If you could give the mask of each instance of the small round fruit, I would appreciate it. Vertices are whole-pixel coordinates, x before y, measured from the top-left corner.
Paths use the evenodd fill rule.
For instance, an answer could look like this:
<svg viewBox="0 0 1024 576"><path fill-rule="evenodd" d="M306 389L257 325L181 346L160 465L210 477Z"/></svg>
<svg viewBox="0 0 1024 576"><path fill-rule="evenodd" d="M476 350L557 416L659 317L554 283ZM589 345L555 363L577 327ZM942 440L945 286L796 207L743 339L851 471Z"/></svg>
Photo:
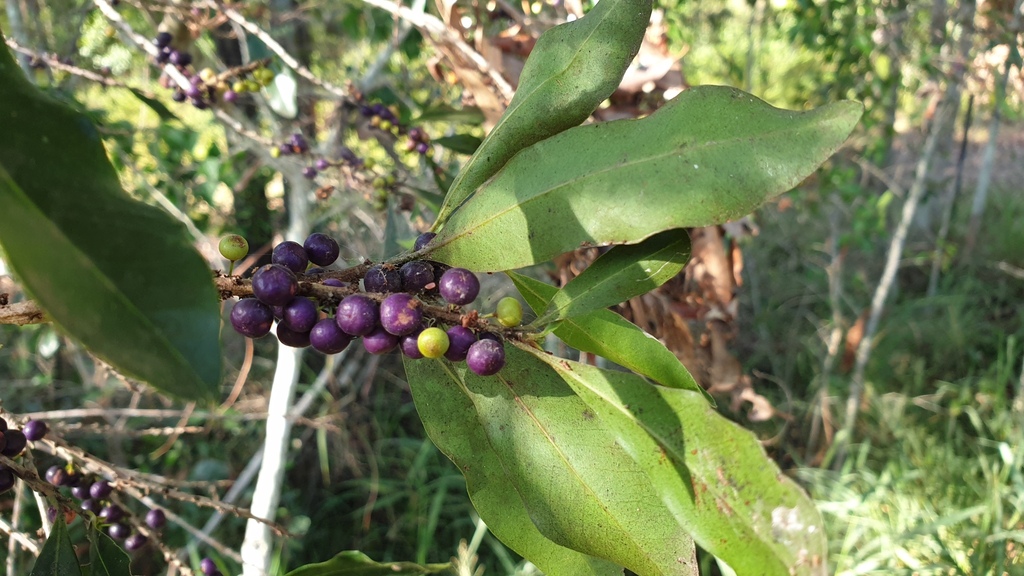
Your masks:
<svg viewBox="0 0 1024 576"><path fill-rule="evenodd" d="M198 74L201 79L204 83L212 83L215 79L217 75L215 71L210 68L203 68Z"/></svg>
<svg viewBox="0 0 1024 576"><path fill-rule="evenodd" d="M32 441L37 441L43 438L49 430L45 422L38 420L30 420L23 426L22 430L27 440Z"/></svg>
<svg viewBox="0 0 1024 576"><path fill-rule="evenodd" d="M229 89L223 93L222 98L224 102L231 104L237 102L238 98L238 92Z"/></svg>
<svg viewBox="0 0 1024 576"><path fill-rule="evenodd" d="M364 288L367 292L376 292L380 293L395 292L400 292L402 289L402 278L399 269L392 267L385 267L380 265L376 265L367 270L363 280Z"/></svg>
<svg viewBox="0 0 1024 576"><path fill-rule="evenodd" d="M169 54L169 59L170 63L179 66L188 66L192 61L192 56L187 52L174 50Z"/></svg>
<svg viewBox="0 0 1024 576"><path fill-rule="evenodd" d="M331 166L330 162L323 158L318 158L313 166L319 171L323 171L327 170Z"/></svg>
<svg viewBox="0 0 1024 576"><path fill-rule="evenodd" d="M300 275L304 273L309 262L308 255L303 247L296 242L292 241L283 241L274 248L272 255L272 263L282 265L296 275Z"/></svg>
<svg viewBox="0 0 1024 576"><path fill-rule="evenodd" d="M241 299L234 306L230 314L231 323L235 330L246 337L257 339L266 336L270 332L274 318L274 313L270 307L254 298Z"/></svg>
<svg viewBox="0 0 1024 576"><path fill-rule="evenodd" d="M428 153L429 149L429 145L425 142L421 142L415 145L415 149L417 153L424 155Z"/></svg>
<svg viewBox="0 0 1024 576"><path fill-rule="evenodd" d="M309 335L310 343L313 348L325 354L335 354L345 350L352 340L352 336L344 332L337 324L335 318L326 318L317 322L313 327Z"/></svg>
<svg viewBox="0 0 1024 576"><path fill-rule="evenodd" d="M15 476L12 470L6 466L0 464L0 495L14 487L15 481Z"/></svg>
<svg viewBox="0 0 1024 576"><path fill-rule="evenodd" d="M150 509L145 516L145 523L154 530L162 528L166 523L166 516L162 509Z"/></svg>
<svg viewBox="0 0 1024 576"><path fill-rule="evenodd" d="M231 88L233 92L239 93L243 93L247 91L247 87L246 83L242 80L237 80L232 83Z"/></svg>
<svg viewBox="0 0 1024 576"><path fill-rule="evenodd" d="M0 452L1 454L6 447L7 440L6 442L6 433L1 431L0 432Z"/></svg>
<svg viewBox="0 0 1024 576"><path fill-rule="evenodd" d="M334 263L340 255L340 245L331 237L322 233L313 233L308 236L303 245L310 261L319 266L328 266Z"/></svg>
<svg viewBox="0 0 1024 576"><path fill-rule="evenodd" d="M81 510L89 512L93 514L98 515L101 510L101 506L98 500L88 498L83 500L80 505Z"/></svg>
<svg viewBox="0 0 1024 576"><path fill-rule="evenodd" d="M237 234L230 234L221 238L219 245L219 251L224 258L230 261L237 261L242 259L248 254L249 246L245 238Z"/></svg>
<svg viewBox="0 0 1024 576"><path fill-rule="evenodd" d="M4 432L8 430L8 424L7 422L4 418L0 417L0 432Z"/></svg>
<svg viewBox="0 0 1024 576"><path fill-rule="evenodd" d="M470 346L466 359L467 367L476 374L482 376L489 376L497 373L505 364L505 354L504 347L501 343L488 339L483 339L476 342Z"/></svg>
<svg viewBox="0 0 1024 576"><path fill-rule="evenodd" d="M411 359L421 359L425 356L420 352L418 345L418 336L424 330L420 328L415 331L407 335L400 337L399 343L399 347L405 356Z"/></svg>
<svg viewBox="0 0 1024 576"><path fill-rule="evenodd" d="M27 445L27 440L23 432L17 429L10 429L3 433L6 440L6 444L0 453L10 458L15 457L23 451Z"/></svg>
<svg viewBox="0 0 1024 576"><path fill-rule="evenodd" d="M375 355L379 355L387 353L396 348L399 342L399 337L392 334L378 326L375 330L363 337L363 345L367 352Z"/></svg>
<svg viewBox="0 0 1024 576"><path fill-rule="evenodd" d="M90 487L90 495L93 499L98 500L104 499L110 495L112 491L111 485L105 480L99 480Z"/></svg>
<svg viewBox="0 0 1024 576"><path fill-rule="evenodd" d="M421 304L417 299L406 293L397 293L389 296L383 300L380 306L380 324L388 332L397 336L401 336L411 333L421 326L422 320Z"/></svg>
<svg viewBox="0 0 1024 576"><path fill-rule="evenodd" d="M288 304L284 306L281 322L290 330L297 332L309 332L318 319L318 310L316 304L310 299L303 297L295 297Z"/></svg>
<svg viewBox="0 0 1024 576"><path fill-rule="evenodd" d="M280 322L277 326L276 333L278 340L284 345L295 348L303 348L310 345L310 332L301 332L293 331Z"/></svg>
<svg viewBox="0 0 1024 576"><path fill-rule="evenodd" d="M108 534L113 538L117 540L122 540L126 538L131 534L131 530L128 525L120 522L111 525L108 529Z"/></svg>
<svg viewBox="0 0 1024 576"><path fill-rule="evenodd" d="M430 285L435 282L433 266L429 262L423 261L413 261L405 263L400 269L400 272L404 289L409 292L419 292L425 289Z"/></svg>
<svg viewBox="0 0 1024 576"><path fill-rule="evenodd" d="M304 168L302 173L305 178L310 180L315 179L318 173L315 167L311 166L308 166Z"/></svg>
<svg viewBox="0 0 1024 576"><path fill-rule="evenodd" d="M262 267L253 275L252 282L253 293L258 300L269 306L282 306L288 303L298 293L298 285L295 275L285 266L278 264L270 264Z"/></svg>
<svg viewBox="0 0 1024 576"><path fill-rule="evenodd" d="M201 560L200 567L202 572L207 576L212 576L218 569L214 561L207 557Z"/></svg>
<svg viewBox="0 0 1024 576"><path fill-rule="evenodd" d="M85 482L71 488L71 492L72 496L79 500L84 500L90 498L90 491L92 484L91 482Z"/></svg>
<svg viewBox="0 0 1024 576"><path fill-rule="evenodd" d="M449 350L450 342L448 334L440 328L436 327L430 327L421 332L417 340L417 345L420 352L424 357L435 359L442 357Z"/></svg>
<svg viewBox="0 0 1024 576"><path fill-rule="evenodd" d="M442 297L449 303L461 306L469 304L475 300L480 290L480 283L475 274L465 268L451 268L442 275L439 281L439 290Z"/></svg>
<svg viewBox="0 0 1024 576"><path fill-rule="evenodd" d="M61 486L65 482L67 474L63 467L55 465L47 469L44 476L45 480L50 484L56 486Z"/></svg>
<svg viewBox="0 0 1024 576"><path fill-rule="evenodd" d="M509 328L518 326L522 322L523 316L523 311L520 303L515 297L505 297L498 301L496 309L497 320L504 326Z"/></svg>
<svg viewBox="0 0 1024 576"><path fill-rule="evenodd" d="M153 43L159 48L164 48L170 45L172 40L172 36L170 32L164 31L158 33Z"/></svg>
<svg viewBox="0 0 1024 576"><path fill-rule="evenodd" d="M429 243L432 240L436 237L436 233L431 232L427 232L418 236L415 241L414 246L414 251L419 251L425 248Z"/></svg>
<svg viewBox="0 0 1024 576"><path fill-rule="evenodd" d="M101 509L98 515L109 523L114 523L118 522L125 517L125 511L115 504L109 504Z"/></svg>
<svg viewBox="0 0 1024 576"><path fill-rule="evenodd" d="M444 354L445 358L451 361L456 362L464 360L470 347L477 339L474 333L465 327L459 326L453 326L446 331L449 341L449 345L448 349Z"/></svg>
<svg viewBox="0 0 1024 576"><path fill-rule="evenodd" d="M366 296L359 294L354 294L345 297L339 305L336 315L336 322L339 328L346 333L353 336L360 336L368 334L377 326L379 319L378 303Z"/></svg>
<svg viewBox="0 0 1024 576"><path fill-rule="evenodd" d="M148 541L147 537L140 533L134 533L125 540L125 549L128 551L134 551L143 547Z"/></svg>

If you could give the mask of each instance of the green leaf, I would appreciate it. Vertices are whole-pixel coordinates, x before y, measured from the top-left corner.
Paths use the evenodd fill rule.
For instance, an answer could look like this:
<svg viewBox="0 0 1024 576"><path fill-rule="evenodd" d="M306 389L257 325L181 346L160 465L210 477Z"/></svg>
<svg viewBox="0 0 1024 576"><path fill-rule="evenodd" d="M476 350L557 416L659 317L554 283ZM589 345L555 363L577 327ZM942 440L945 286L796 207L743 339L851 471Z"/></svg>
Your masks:
<svg viewBox="0 0 1024 576"><path fill-rule="evenodd" d="M91 576L132 576L130 569L130 557L113 539L101 530L94 526L89 527L89 539L91 543L89 552L90 556L90 568Z"/></svg>
<svg viewBox="0 0 1024 576"><path fill-rule="evenodd" d="M52 528L51 532L33 566L30 576L68 576L81 575L81 569L62 514L58 514Z"/></svg>
<svg viewBox="0 0 1024 576"><path fill-rule="evenodd" d="M437 145L459 153L468 154L473 154L481 144L481 139L468 134L455 134L455 135L437 138L430 141Z"/></svg>
<svg viewBox="0 0 1024 576"><path fill-rule="evenodd" d="M208 267L192 246L185 227L160 210L135 201L124 192L108 160L96 129L84 116L48 98L27 82L5 48L0 53L0 135L0 239L7 261L21 283L58 326L123 373L144 380L164 391L187 399L214 398L220 382L219 304Z"/></svg>
<svg viewBox="0 0 1024 576"><path fill-rule="evenodd" d="M586 315L569 318L558 324L553 333L571 347L596 354L647 377L665 386L695 391L701 393L713 408L716 404L714 399L697 383L675 355L660 341L617 314L609 310L599 310ZM544 310L557 288L532 278L511 272L506 272L528 304L535 312Z"/></svg>
<svg viewBox="0 0 1024 576"><path fill-rule="evenodd" d="M724 87L707 86L687 90L650 116L637 120L622 120L577 127L529 147L512 159L451 217L432 244L431 259L481 272L507 270L542 262L583 245L634 243L665 229L713 225L741 217L777 195L792 188L824 162L845 140L863 112L860 103L839 102L806 112L779 110L741 91Z"/></svg>
<svg viewBox="0 0 1024 576"><path fill-rule="evenodd" d="M615 305L651 291L677 275L690 258L691 248L688 233L682 229L674 229L659 233L637 244L615 246L599 257L578 276L572 279L551 298L545 311L532 325L539 326L571 317L579 316Z"/></svg>
<svg viewBox="0 0 1024 576"><path fill-rule="evenodd" d="M581 19L554 27L542 34L524 65L516 92L504 114L456 178L435 223L435 228L446 225L446 219L492 175L520 150L583 122L618 86L624 73L639 49L649 22L652 9L652 0L602 0Z"/></svg>
<svg viewBox="0 0 1024 576"><path fill-rule="evenodd" d="M306 565L289 572L286 576L390 576L438 574L446 572L450 569L450 564L431 564L424 566L407 562L397 562L377 563L361 552L355 551L344 551L325 562Z"/></svg>
<svg viewBox="0 0 1024 576"><path fill-rule="evenodd" d="M531 520L529 513L516 491L514 484L506 477L500 458L488 441L486 431L478 418L474 417L475 409L471 396L464 392L465 386L450 364L439 361L417 361L405 359L406 372L418 413L431 440L463 472L471 501L490 531L507 546L532 562L546 574L582 576L622 576L622 569L616 565L559 545L544 537Z"/></svg>
<svg viewBox="0 0 1024 576"><path fill-rule="evenodd" d="M753 434L718 414L697 394L689 391L652 386L632 374L605 370L556 358L534 348L526 351L557 374L615 436L620 444L635 460L658 492L658 499L702 548L724 561L739 574L755 574L767 576L826 575L827 542L823 522L812 500L788 477L781 473Z"/></svg>
<svg viewBox="0 0 1024 576"><path fill-rule="evenodd" d="M411 124L418 125L427 122L455 122L476 125L481 124L485 118L483 113L479 108L470 106L457 109L447 105L439 105L423 110L418 117L411 121Z"/></svg>
<svg viewBox="0 0 1024 576"><path fill-rule="evenodd" d="M444 384L462 392L472 403L456 415L464 419L477 418L506 478L521 498L532 522L545 537L562 546L621 565L642 576L696 574L695 549L689 537L658 498L658 492L610 428L603 425L555 372L533 355L506 344L506 365L498 375L482 378L467 370L464 362L454 366L446 361L425 361L443 365L449 373Z"/></svg>
<svg viewBox="0 0 1024 576"><path fill-rule="evenodd" d="M129 88L132 94L158 115L162 121L178 120L177 116L172 113L163 103L158 100L135 88Z"/></svg>

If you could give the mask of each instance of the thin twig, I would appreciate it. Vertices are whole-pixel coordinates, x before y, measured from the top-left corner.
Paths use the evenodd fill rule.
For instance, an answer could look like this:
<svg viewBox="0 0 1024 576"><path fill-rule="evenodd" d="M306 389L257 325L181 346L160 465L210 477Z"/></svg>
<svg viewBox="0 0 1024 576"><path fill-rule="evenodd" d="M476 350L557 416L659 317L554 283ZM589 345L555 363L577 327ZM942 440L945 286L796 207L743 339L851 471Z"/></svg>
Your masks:
<svg viewBox="0 0 1024 576"><path fill-rule="evenodd" d="M8 549L12 548L15 542L37 557L40 553L40 549L38 545L23 534L14 526L9 523L2 517L0 517L0 530L11 537L11 545ZM13 575L13 554L10 554L8 561L8 573Z"/></svg>

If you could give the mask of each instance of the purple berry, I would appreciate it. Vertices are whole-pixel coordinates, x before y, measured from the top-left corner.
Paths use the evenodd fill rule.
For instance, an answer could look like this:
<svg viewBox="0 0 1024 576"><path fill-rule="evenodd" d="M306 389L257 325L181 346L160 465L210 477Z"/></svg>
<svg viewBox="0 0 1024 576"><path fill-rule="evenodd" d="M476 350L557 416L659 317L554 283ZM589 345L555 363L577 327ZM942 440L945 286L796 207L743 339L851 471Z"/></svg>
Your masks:
<svg viewBox="0 0 1024 576"><path fill-rule="evenodd" d="M444 355L448 360L455 362L461 361L465 359L471 345L477 341L475 334L470 330L461 326L453 326L446 331L450 342L448 350Z"/></svg>
<svg viewBox="0 0 1024 576"><path fill-rule="evenodd" d="M310 345L310 332L301 332L293 331L280 322L277 326L276 334L279 341L284 345L295 348L303 348Z"/></svg>
<svg viewBox="0 0 1024 576"><path fill-rule="evenodd" d="M295 275L287 268L279 264L269 264L260 268L252 277L252 289L256 298L268 306L283 305L287 304L298 293L298 285Z"/></svg>
<svg viewBox="0 0 1024 576"><path fill-rule="evenodd" d="M23 426L22 430L27 440L32 441L37 441L43 438L49 430L45 422L37 420L30 420Z"/></svg>
<svg viewBox="0 0 1024 576"><path fill-rule="evenodd" d="M290 139L290 144L295 148L301 153L308 151L308 143L303 135L299 133L293 133Z"/></svg>
<svg viewBox="0 0 1024 576"><path fill-rule="evenodd" d="M188 66L192 61L192 56L187 52L172 50L169 56L169 60L171 64L178 66Z"/></svg>
<svg viewBox="0 0 1024 576"><path fill-rule="evenodd" d="M401 337L399 345L403 354L410 359L421 359L424 357L418 346L418 336L423 330L422 326L416 330L409 334Z"/></svg>
<svg viewBox="0 0 1024 576"><path fill-rule="evenodd" d="M363 280L365 292L399 292L402 290L401 275L398 269L391 267L386 267L377 265L370 268L366 273Z"/></svg>
<svg viewBox="0 0 1024 576"><path fill-rule="evenodd" d="M409 128L408 134L409 138L416 141L423 140L424 134L420 128L416 127Z"/></svg>
<svg viewBox="0 0 1024 576"><path fill-rule="evenodd" d="M383 300L380 306L380 324L388 332L397 336L402 336L410 333L419 328L422 322L422 316L421 303L415 298L405 293L397 293L389 296Z"/></svg>
<svg viewBox="0 0 1024 576"><path fill-rule="evenodd" d="M475 300L480 290L480 284L478 278L469 270L462 268L452 268L443 273L439 281L438 286L441 295L447 302L460 306L469 304Z"/></svg>
<svg viewBox="0 0 1024 576"><path fill-rule="evenodd" d="M126 524L118 522L111 525L108 529L108 534L113 538L117 540L122 540L128 537L131 533L131 529Z"/></svg>
<svg viewBox="0 0 1024 576"><path fill-rule="evenodd" d="M428 144L424 142L420 142L416 144L415 149L419 154L425 154L428 152L429 148Z"/></svg>
<svg viewBox="0 0 1024 576"><path fill-rule="evenodd" d="M364 295L354 294L345 297L339 305L336 316L336 323L341 330L353 336L360 336L368 334L377 326L379 319L378 305L375 301Z"/></svg>
<svg viewBox="0 0 1024 576"><path fill-rule="evenodd" d="M212 559L208 558L202 558L200 565L201 571L207 576L213 576L218 570L217 566Z"/></svg>
<svg viewBox="0 0 1024 576"><path fill-rule="evenodd" d="M308 256L310 261L319 266L328 266L334 263L337 259L340 253L340 247L336 241L328 235L320 233L312 233L305 241L303 246Z"/></svg>
<svg viewBox="0 0 1024 576"><path fill-rule="evenodd" d="M172 95L172 99L176 102L184 102L187 98L185 92L179 89L174 91Z"/></svg>
<svg viewBox="0 0 1024 576"><path fill-rule="evenodd" d="M363 345L367 352L377 355L384 354L391 351L398 346L399 338L378 326L375 330L363 337Z"/></svg>
<svg viewBox="0 0 1024 576"><path fill-rule="evenodd" d="M91 512L92 514L96 514L98 515L101 510L101 506L99 501L89 498L82 500L80 506L83 511Z"/></svg>
<svg viewBox="0 0 1024 576"><path fill-rule="evenodd" d="M338 287L343 288L348 284L336 278L328 278L323 280L322 284L326 286Z"/></svg>
<svg viewBox="0 0 1024 576"><path fill-rule="evenodd" d="M341 352L348 346L352 339L350 335L341 330L334 318L327 318L321 320L314 325L309 335L310 344L315 349L325 354L335 354Z"/></svg>
<svg viewBox="0 0 1024 576"><path fill-rule="evenodd" d="M161 49L166 47L170 45L172 38L171 33L165 31L163 32L159 32L154 40L154 44Z"/></svg>
<svg viewBox="0 0 1024 576"><path fill-rule="evenodd" d="M281 144L278 148L280 155L284 156L292 154L293 151L291 145L287 144Z"/></svg>
<svg viewBox="0 0 1024 576"><path fill-rule="evenodd" d="M27 444L27 439L21 430L15 429L10 429L3 433L6 440L6 444L0 453L10 458L15 457L23 451Z"/></svg>
<svg viewBox="0 0 1024 576"><path fill-rule="evenodd" d="M296 242L292 241L283 241L274 248L272 255L272 263L282 265L296 275L301 275L306 269L309 262L308 254L304 248Z"/></svg>
<svg viewBox="0 0 1024 576"><path fill-rule="evenodd" d="M171 50L166 47L161 49L158 54L156 58L157 63L162 65L168 63L170 58Z"/></svg>
<svg viewBox="0 0 1024 576"><path fill-rule="evenodd" d="M223 101L230 104L237 102L238 98L238 93L232 90L227 90L222 97Z"/></svg>
<svg viewBox="0 0 1024 576"><path fill-rule="evenodd" d="M8 424L7 422L4 418L0 417L0 432L4 432L8 430Z"/></svg>
<svg viewBox="0 0 1024 576"><path fill-rule="evenodd" d="M330 162L323 158L320 158L316 160L314 167L319 171L323 171L327 170L331 166Z"/></svg>
<svg viewBox="0 0 1024 576"><path fill-rule="evenodd" d="M435 282L434 269L430 263L425 261L411 261L403 265L400 270L403 288L409 292L419 292L424 290L430 285Z"/></svg>
<svg viewBox="0 0 1024 576"><path fill-rule="evenodd" d="M134 551L140 549L147 543L148 539L142 533L134 533L125 540L125 549L128 551Z"/></svg>
<svg viewBox="0 0 1024 576"><path fill-rule="evenodd" d="M481 339L470 346L466 359L467 367L476 374L482 376L489 376L497 373L505 364L505 355L504 346L499 342L488 339Z"/></svg>
<svg viewBox="0 0 1024 576"><path fill-rule="evenodd" d="M230 313L231 324L236 331L245 336L256 339L267 335L270 331L274 317L274 312L270 307L254 298L241 299L235 304Z"/></svg>
<svg viewBox="0 0 1024 576"><path fill-rule="evenodd" d="M307 179L313 179L317 177L318 171L313 166L308 166L303 169L302 175Z"/></svg>
<svg viewBox="0 0 1024 576"><path fill-rule="evenodd" d="M274 319L279 320L283 319L284 311L284 306L272 306L271 309L273 313Z"/></svg>
<svg viewBox="0 0 1024 576"><path fill-rule="evenodd" d="M162 509L150 509L145 516L146 525L155 530L162 528L166 523L166 516Z"/></svg>
<svg viewBox="0 0 1024 576"><path fill-rule="evenodd" d="M109 504L101 509L98 515L109 523L115 523L124 518L125 514L124 510L115 504Z"/></svg>
<svg viewBox="0 0 1024 576"><path fill-rule="evenodd" d="M419 251L425 248L429 243L432 240L436 237L436 233L431 232L427 232L418 236L415 241L414 246L414 251Z"/></svg>
<svg viewBox="0 0 1024 576"><path fill-rule="evenodd" d="M6 466L0 464L0 493L4 493L14 487L15 481L15 476L12 470Z"/></svg>
<svg viewBox="0 0 1024 576"><path fill-rule="evenodd" d="M45 480L52 485L56 486L60 486L65 483L67 474L64 468L60 466L54 465L47 469L44 476Z"/></svg>
<svg viewBox="0 0 1024 576"><path fill-rule="evenodd" d="M109 496L112 491L111 485L105 480L99 480L90 487L90 495L93 499L100 500L104 499Z"/></svg>
<svg viewBox="0 0 1024 576"><path fill-rule="evenodd" d="M210 105L204 100L200 99L190 98L189 101L194 107L198 109L203 110L207 109Z"/></svg>
<svg viewBox="0 0 1024 576"><path fill-rule="evenodd" d="M92 483L85 482L87 483L81 483L77 486L71 487L71 492L72 496L79 500L85 500L91 497L90 490Z"/></svg>
<svg viewBox="0 0 1024 576"><path fill-rule="evenodd" d="M303 297L295 297L283 309L283 314L281 322L290 330L297 332L309 332L318 319L318 312L316 304L310 299Z"/></svg>

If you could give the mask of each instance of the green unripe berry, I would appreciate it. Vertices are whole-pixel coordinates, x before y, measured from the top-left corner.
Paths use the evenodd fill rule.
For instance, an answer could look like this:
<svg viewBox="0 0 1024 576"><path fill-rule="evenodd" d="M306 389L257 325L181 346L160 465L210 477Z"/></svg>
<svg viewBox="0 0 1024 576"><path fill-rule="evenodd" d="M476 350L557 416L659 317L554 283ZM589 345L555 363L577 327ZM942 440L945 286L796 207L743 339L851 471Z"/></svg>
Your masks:
<svg viewBox="0 0 1024 576"><path fill-rule="evenodd" d="M249 248L247 241L242 236L235 234L231 234L223 237L219 243L219 251L224 258L232 262L240 260L248 254Z"/></svg>
<svg viewBox="0 0 1024 576"><path fill-rule="evenodd" d="M504 297L497 303L496 315L498 320L503 326L511 328L517 326L522 322L523 316L523 311L520 303L515 297Z"/></svg>
<svg viewBox="0 0 1024 576"><path fill-rule="evenodd" d="M248 87L246 82L242 80L236 80L232 85L232 90L237 93L243 93L247 91Z"/></svg>
<svg viewBox="0 0 1024 576"><path fill-rule="evenodd" d="M372 182L373 187L377 189L382 189L387 186L387 182L384 177L378 176Z"/></svg>
<svg viewBox="0 0 1024 576"><path fill-rule="evenodd" d="M260 88L260 84L254 80L246 80L246 91L251 92L259 92Z"/></svg>
<svg viewBox="0 0 1024 576"><path fill-rule="evenodd" d="M390 121L386 120L384 120L379 122L379 128L384 131L390 131L393 125Z"/></svg>
<svg viewBox="0 0 1024 576"><path fill-rule="evenodd" d="M420 352L424 357L434 359L442 357L448 350L450 343L449 337L445 331L437 327L430 327L422 331L417 338L417 346Z"/></svg>
<svg viewBox="0 0 1024 576"><path fill-rule="evenodd" d="M273 80L275 76L274 72L266 68L259 68L253 72L253 76L261 85L266 86L270 84Z"/></svg>

